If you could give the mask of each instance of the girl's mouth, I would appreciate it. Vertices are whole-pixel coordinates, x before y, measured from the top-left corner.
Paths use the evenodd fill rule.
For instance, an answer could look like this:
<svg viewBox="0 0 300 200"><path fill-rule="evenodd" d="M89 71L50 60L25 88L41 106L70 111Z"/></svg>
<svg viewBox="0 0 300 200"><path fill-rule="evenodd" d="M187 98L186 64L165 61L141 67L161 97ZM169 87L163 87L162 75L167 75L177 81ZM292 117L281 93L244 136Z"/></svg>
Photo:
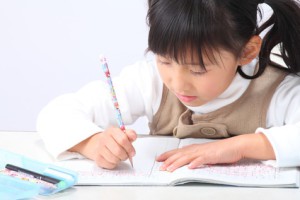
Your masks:
<svg viewBox="0 0 300 200"><path fill-rule="evenodd" d="M195 96L191 96L181 95L177 93L175 93L179 100L183 102L188 103L194 101L196 99L198 98Z"/></svg>

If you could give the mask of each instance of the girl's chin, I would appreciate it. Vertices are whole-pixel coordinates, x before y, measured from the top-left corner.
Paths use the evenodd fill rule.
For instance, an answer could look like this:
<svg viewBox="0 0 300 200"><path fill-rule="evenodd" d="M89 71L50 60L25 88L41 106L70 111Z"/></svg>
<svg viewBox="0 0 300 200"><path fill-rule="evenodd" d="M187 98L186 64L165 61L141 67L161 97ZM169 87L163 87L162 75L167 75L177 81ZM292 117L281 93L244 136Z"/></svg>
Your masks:
<svg viewBox="0 0 300 200"><path fill-rule="evenodd" d="M193 102L186 103L186 102L181 101L185 106L192 107L198 107L204 105L205 103L197 101Z"/></svg>

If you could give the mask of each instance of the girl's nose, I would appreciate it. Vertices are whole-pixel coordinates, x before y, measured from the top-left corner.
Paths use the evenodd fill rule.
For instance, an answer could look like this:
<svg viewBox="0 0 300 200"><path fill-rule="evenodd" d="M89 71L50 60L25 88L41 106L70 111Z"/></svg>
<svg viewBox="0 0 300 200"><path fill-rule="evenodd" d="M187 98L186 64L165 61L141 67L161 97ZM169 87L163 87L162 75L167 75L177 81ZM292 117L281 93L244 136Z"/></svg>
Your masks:
<svg viewBox="0 0 300 200"><path fill-rule="evenodd" d="M177 67L176 70L172 71L174 72L172 76L171 82L173 90L175 90L177 92L183 92L188 90L189 86L188 75L186 71L187 70L182 69L182 67Z"/></svg>

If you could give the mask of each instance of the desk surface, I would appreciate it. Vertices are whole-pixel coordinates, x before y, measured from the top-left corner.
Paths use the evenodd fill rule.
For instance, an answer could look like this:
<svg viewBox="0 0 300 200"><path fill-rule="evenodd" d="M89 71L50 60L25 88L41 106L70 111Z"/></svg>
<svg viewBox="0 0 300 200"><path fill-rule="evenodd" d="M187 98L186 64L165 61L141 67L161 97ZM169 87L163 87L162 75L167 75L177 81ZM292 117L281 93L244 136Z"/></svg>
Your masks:
<svg viewBox="0 0 300 200"><path fill-rule="evenodd" d="M300 189L294 188L249 188L203 184L192 184L194 185L176 186L167 186L163 187L157 186L113 186L76 186L63 192L54 195L50 197L38 197L35 199L50 199L61 200L70 199L74 200L81 199L90 199L88 200L99 199L103 200L107 199L112 200L123 199L134 200L138 199L145 200L151 200L170 199L174 200L201 199L205 200L207 199L222 200L226 199L235 200L239 199L248 200L264 200L268 199L273 200L280 200L284 199L293 200L300 200ZM15 152L44 162L49 161L50 158L44 148L41 140L37 134L32 132L0 132L0 148Z"/></svg>

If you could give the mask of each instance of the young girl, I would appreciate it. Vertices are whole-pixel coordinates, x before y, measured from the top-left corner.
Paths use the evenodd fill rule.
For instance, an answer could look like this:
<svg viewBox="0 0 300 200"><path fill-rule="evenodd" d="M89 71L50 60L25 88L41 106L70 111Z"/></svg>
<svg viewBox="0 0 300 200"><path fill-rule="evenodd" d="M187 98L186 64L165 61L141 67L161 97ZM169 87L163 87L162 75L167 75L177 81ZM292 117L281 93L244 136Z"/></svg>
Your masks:
<svg viewBox="0 0 300 200"><path fill-rule="evenodd" d="M300 166L300 78L296 75L300 70L300 9L298 4L292 0L149 0L148 22L150 27L148 45L148 50L154 53L156 58L155 62L140 62L123 70L119 77L113 80L125 124L131 124L139 117L146 116L150 123L150 133L154 135L173 135L180 138L193 137L220 139L206 144L196 144L164 153L156 158L162 163L161 170L173 171L186 164L191 169L207 164L233 163L243 158L263 160L276 160L277 167ZM126 130L125 134L118 128L113 107L106 83L95 81L84 87L76 93L64 95L51 102L39 115L37 127L49 151L58 159L80 158L84 156L93 160L102 168L113 169L122 161L136 154L132 142L137 138L135 130ZM257 12L261 3L267 3L273 10L273 16L258 28ZM283 68L270 60L271 49L280 44L281 55L287 67ZM269 28L264 38L260 38L259 34Z"/></svg>

